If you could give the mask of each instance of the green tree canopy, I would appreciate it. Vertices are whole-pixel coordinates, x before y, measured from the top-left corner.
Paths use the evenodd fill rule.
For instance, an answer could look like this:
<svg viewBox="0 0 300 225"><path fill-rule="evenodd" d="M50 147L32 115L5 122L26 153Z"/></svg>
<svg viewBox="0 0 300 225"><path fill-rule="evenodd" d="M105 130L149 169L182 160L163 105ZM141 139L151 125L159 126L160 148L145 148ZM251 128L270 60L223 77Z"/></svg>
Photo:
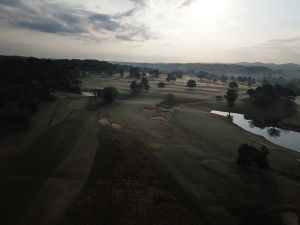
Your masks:
<svg viewBox="0 0 300 225"><path fill-rule="evenodd" d="M156 84L158 85L157 86L162 89L166 86L164 82L160 82Z"/></svg>
<svg viewBox="0 0 300 225"><path fill-rule="evenodd" d="M233 81L229 83L229 87L232 88L238 88L238 83L234 81Z"/></svg>
<svg viewBox="0 0 300 225"><path fill-rule="evenodd" d="M116 87L112 86L107 86L109 87L105 87L103 90L103 92L102 97L104 101L109 102L113 102L117 96L118 95L118 91Z"/></svg>
<svg viewBox="0 0 300 225"><path fill-rule="evenodd" d="M197 86L196 83L196 81L191 79L192 80L188 80L186 86L186 87L193 88Z"/></svg>
<svg viewBox="0 0 300 225"><path fill-rule="evenodd" d="M238 94L236 90L237 89L230 88L229 90L228 88L226 95L223 97L227 100L227 104L229 109L229 114L230 116L231 108L233 107L238 96Z"/></svg>

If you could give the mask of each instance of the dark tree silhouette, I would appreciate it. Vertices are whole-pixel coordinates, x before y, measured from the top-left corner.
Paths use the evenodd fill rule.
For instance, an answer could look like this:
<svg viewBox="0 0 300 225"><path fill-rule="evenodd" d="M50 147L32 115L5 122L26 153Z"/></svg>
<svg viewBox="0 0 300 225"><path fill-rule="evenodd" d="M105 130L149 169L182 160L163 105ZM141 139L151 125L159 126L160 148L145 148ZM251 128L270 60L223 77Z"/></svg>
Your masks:
<svg viewBox="0 0 300 225"><path fill-rule="evenodd" d="M161 90L166 86L164 82L161 82L157 83L157 85Z"/></svg>
<svg viewBox="0 0 300 225"><path fill-rule="evenodd" d="M267 170L271 168L267 159L268 153L269 155L269 150L264 146L262 146L259 150L255 147L253 146L249 146L249 145L245 143L240 146L238 150L238 157L236 161L238 165L245 167L245 168L249 167L253 165L254 162L257 167L257 168Z"/></svg>
<svg viewBox="0 0 300 225"><path fill-rule="evenodd" d="M253 97L255 92L254 89L249 89L248 88L247 93L250 97Z"/></svg>
<svg viewBox="0 0 300 225"><path fill-rule="evenodd" d="M238 83L236 82L230 82L229 85L230 88L236 88L234 89L238 88Z"/></svg>
<svg viewBox="0 0 300 225"><path fill-rule="evenodd" d="M197 86L196 83L196 81L191 79L192 80L188 80L186 86L186 87L193 88Z"/></svg>
<svg viewBox="0 0 300 225"><path fill-rule="evenodd" d="M236 162L240 165L246 168L247 167L252 166L253 162L257 155L257 150L256 148L245 143L240 146L238 150L238 158Z"/></svg>
<svg viewBox="0 0 300 225"><path fill-rule="evenodd" d="M269 163L267 159L268 153L269 155L269 150L264 146L262 146L258 152L256 158L254 160L258 168L261 169L267 170L271 168L270 167Z"/></svg>
<svg viewBox="0 0 300 225"><path fill-rule="evenodd" d="M130 87L131 92L135 95L142 91L143 87L139 82L138 84L135 80L131 82Z"/></svg>
<svg viewBox="0 0 300 225"><path fill-rule="evenodd" d="M233 88L229 89L228 88L226 95L224 95L224 97L227 101L228 111L229 111L229 115L230 117L231 110L234 105L236 100L238 96L238 94L236 90L237 89L231 89Z"/></svg>
<svg viewBox="0 0 300 225"><path fill-rule="evenodd" d="M135 68L131 68L129 72L129 77L137 79L140 79L141 77L140 70L138 68L134 67Z"/></svg>
<svg viewBox="0 0 300 225"><path fill-rule="evenodd" d="M228 77L224 75L222 75L221 74L220 79L223 83L226 83L228 81Z"/></svg>
<svg viewBox="0 0 300 225"><path fill-rule="evenodd" d="M170 81L175 82L177 78L175 73L168 73L166 80L168 82L172 82Z"/></svg>
<svg viewBox="0 0 300 225"><path fill-rule="evenodd" d="M146 77L142 77L141 82L142 88L146 90L149 90L150 88L148 79Z"/></svg>
<svg viewBox="0 0 300 225"><path fill-rule="evenodd" d="M109 102L113 102L117 96L118 94L118 89L117 91L116 87L112 86L107 86L109 87L105 87L103 90L103 94L102 97L104 101Z"/></svg>
<svg viewBox="0 0 300 225"><path fill-rule="evenodd" d="M159 78L159 75L160 73L158 69L153 69L155 70L150 71L151 76L155 78Z"/></svg>
<svg viewBox="0 0 300 225"><path fill-rule="evenodd" d="M170 106L174 106L176 102L175 96L171 93L170 93L165 96L165 100L164 100L160 103L163 105Z"/></svg>

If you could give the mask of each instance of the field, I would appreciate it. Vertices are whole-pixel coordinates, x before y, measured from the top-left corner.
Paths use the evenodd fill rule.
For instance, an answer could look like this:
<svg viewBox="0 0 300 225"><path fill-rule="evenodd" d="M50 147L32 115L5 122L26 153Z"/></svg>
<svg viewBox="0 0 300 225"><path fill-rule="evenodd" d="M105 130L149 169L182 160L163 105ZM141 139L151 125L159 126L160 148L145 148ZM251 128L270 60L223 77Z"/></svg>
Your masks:
<svg viewBox="0 0 300 225"><path fill-rule="evenodd" d="M170 84L162 90L156 87L157 80L150 81L151 90L138 96L129 96L130 79L115 77L100 77L94 76L83 79L82 90L88 90L112 85L117 87L121 94L120 99L109 105L100 106L97 110L87 111L85 107L91 99L76 94L56 93L58 100L42 109L34 120L33 127L28 134L19 134L18 139L6 137L1 142L8 150L0 156L1 168L0 207L5 224L99 224L104 222L108 224L182 224L185 217L190 219L184 224L238 224L238 221L252 221L254 225L260 223L252 220L261 218L275 225L279 215L300 209L300 154L269 143L263 138L244 131L224 118L210 114L210 110L226 110L226 101L216 101L216 96L225 94L227 86L221 83L198 81L198 87L192 90L184 86L188 77ZM245 169L236 166L237 149L243 142L258 146L265 145L270 149L269 161L272 168L269 172L253 168ZM172 108L163 108L158 105L167 93L174 93L177 105ZM247 86L240 86L236 109L241 108L246 97ZM288 120L296 125L299 114Z"/></svg>

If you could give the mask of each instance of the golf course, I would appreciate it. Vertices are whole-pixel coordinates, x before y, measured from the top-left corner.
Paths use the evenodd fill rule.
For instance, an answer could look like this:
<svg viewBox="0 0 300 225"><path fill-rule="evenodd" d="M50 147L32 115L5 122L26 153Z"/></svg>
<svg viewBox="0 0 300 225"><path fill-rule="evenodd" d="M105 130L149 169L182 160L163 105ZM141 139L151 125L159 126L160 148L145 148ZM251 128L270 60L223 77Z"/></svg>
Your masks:
<svg viewBox="0 0 300 225"><path fill-rule="evenodd" d="M74 93L54 92L57 101L44 104L34 118L29 132L2 137L0 148L5 149L0 156L0 205L2 222L6 225L33 225L118 224L187 224L220 225L241 224L246 221L262 225L260 218L267 219L266 224L277 224L278 220L292 220L300 206L300 153L274 144L262 137L243 130L225 117L212 114L211 110L228 111L225 98L216 100L216 96L224 96L228 88L228 84L197 79L197 87L193 88L186 87L187 80L192 79L188 75L169 83L163 88L156 87L158 82L165 79L164 75L149 80L150 89L133 96L129 88L132 79L115 74L111 76L90 75L81 78L80 88L83 93L109 86L115 86L119 93L117 99L109 104L98 104L100 97L83 95ZM238 148L245 143L259 148L265 146L270 150L268 158L271 170L262 170L254 167L244 168L237 164ZM245 102L249 98L246 92L249 87L240 83L238 90L238 98L232 112L245 112ZM296 126L300 126L300 100L298 96L296 100L298 112L285 122ZM174 95L174 105L168 106L163 103L169 93Z"/></svg>

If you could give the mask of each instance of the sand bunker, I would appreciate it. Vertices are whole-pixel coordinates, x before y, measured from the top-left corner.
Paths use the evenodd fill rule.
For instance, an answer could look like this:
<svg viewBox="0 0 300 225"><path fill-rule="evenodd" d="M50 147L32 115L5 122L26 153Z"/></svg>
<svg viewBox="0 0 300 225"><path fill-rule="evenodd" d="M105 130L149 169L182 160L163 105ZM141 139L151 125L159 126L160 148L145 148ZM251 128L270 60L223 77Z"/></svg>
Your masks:
<svg viewBox="0 0 300 225"><path fill-rule="evenodd" d="M153 120L157 120L162 121L168 119L171 115L171 110L163 108L157 107L147 106L142 110L146 115L149 119Z"/></svg>
<svg viewBox="0 0 300 225"><path fill-rule="evenodd" d="M101 118L99 121L100 124L106 126L111 126L111 125L110 121L106 118Z"/></svg>
<svg viewBox="0 0 300 225"><path fill-rule="evenodd" d="M114 122L112 123L111 124L111 125L113 128L118 129L122 128L121 124Z"/></svg>
<svg viewBox="0 0 300 225"><path fill-rule="evenodd" d="M100 124L104 126L114 127L112 128L117 129L123 128L122 127L122 125L116 122L114 122L110 120L107 118L101 118L99 121Z"/></svg>

